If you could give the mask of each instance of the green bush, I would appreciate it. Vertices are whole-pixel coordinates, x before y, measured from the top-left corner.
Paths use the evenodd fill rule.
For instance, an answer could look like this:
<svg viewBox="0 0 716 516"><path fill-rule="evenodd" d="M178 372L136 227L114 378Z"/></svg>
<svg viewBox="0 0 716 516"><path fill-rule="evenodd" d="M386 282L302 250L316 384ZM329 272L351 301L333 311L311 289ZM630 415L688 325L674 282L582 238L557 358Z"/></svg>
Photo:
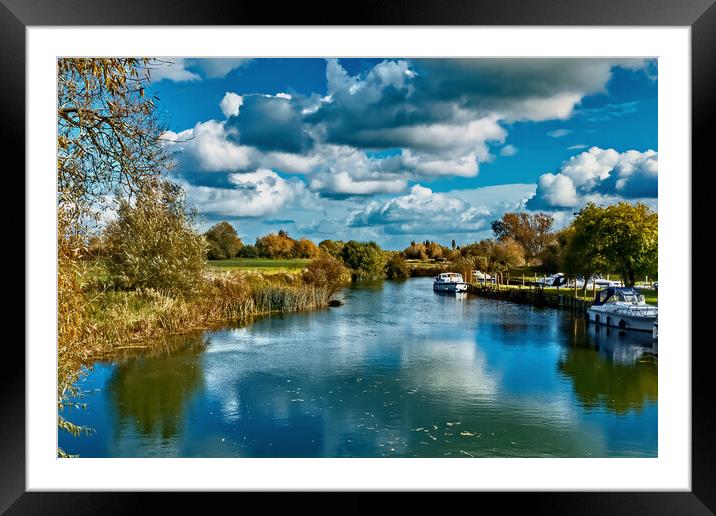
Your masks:
<svg viewBox="0 0 716 516"><path fill-rule="evenodd" d="M388 279L396 280L410 278L410 271L406 262L401 253L394 253L388 260L386 264L386 275Z"/></svg>
<svg viewBox="0 0 716 516"><path fill-rule="evenodd" d="M385 255L381 248L374 242L359 242L351 240L344 245L342 252L342 257L345 264L352 269L363 273L363 275L370 277L381 277L384 275L385 263Z"/></svg>
<svg viewBox="0 0 716 516"><path fill-rule="evenodd" d="M325 288L331 296L338 288L341 282L345 281L350 278L347 274L347 270L340 261L325 253L314 259L303 272L302 276L304 283L316 286L316 287Z"/></svg>
<svg viewBox="0 0 716 516"><path fill-rule="evenodd" d="M206 240L192 228L194 214L186 209L184 194L179 186L163 181L141 190L133 204L126 200L120 200L117 212L117 218L108 225L104 233L108 253L107 268L116 286L129 289L148 288L175 293L187 294L193 292L201 281L207 248Z"/></svg>

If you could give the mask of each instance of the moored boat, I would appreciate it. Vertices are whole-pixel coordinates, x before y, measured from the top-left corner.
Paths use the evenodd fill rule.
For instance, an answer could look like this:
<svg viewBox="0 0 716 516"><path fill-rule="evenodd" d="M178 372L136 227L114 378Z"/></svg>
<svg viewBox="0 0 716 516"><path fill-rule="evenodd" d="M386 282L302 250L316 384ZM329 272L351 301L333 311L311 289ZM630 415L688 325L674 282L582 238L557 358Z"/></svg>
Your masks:
<svg viewBox="0 0 716 516"><path fill-rule="evenodd" d="M463 277L460 273L448 272L440 274L434 278L433 290L439 292L451 292L456 293L463 292L467 292L468 284L464 282Z"/></svg>
<svg viewBox="0 0 716 516"><path fill-rule="evenodd" d="M589 321L595 323L626 330L632 330L653 332L654 327L658 314L658 307L649 305L644 301L644 297L637 288L630 287L610 287L597 292L593 303L587 310Z"/></svg>

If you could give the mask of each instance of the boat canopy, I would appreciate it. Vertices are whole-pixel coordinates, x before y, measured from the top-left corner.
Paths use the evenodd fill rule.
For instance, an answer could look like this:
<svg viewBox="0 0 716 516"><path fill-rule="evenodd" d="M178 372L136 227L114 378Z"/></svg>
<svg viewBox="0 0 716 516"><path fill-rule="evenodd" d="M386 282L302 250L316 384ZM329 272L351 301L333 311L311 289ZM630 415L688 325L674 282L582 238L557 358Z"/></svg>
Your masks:
<svg viewBox="0 0 716 516"><path fill-rule="evenodd" d="M461 282L463 281L462 275L460 273L450 272L440 273L435 279L439 281L443 281L452 282L456 281Z"/></svg>
<svg viewBox="0 0 716 516"><path fill-rule="evenodd" d="M602 305L610 301L613 302L624 302L636 304L644 304L645 302L644 297L639 290L633 287L610 287L597 292L594 300L593 305Z"/></svg>

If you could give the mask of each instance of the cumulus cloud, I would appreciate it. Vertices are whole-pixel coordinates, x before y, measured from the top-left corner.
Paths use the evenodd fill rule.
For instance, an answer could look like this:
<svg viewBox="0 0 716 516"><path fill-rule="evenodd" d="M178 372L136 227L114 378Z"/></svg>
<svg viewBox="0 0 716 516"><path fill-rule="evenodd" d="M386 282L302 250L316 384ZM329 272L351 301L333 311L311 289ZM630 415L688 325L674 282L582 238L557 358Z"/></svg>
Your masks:
<svg viewBox="0 0 716 516"><path fill-rule="evenodd" d="M285 179L269 169L259 169L254 172L239 174L230 174L229 180L233 188L218 188L203 186L185 185L189 199L201 212L224 217L258 217L275 214L287 206L310 194L306 192L304 183L296 179Z"/></svg>
<svg viewBox="0 0 716 516"><path fill-rule="evenodd" d="M263 151L302 152L309 150L313 143L303 122L302 108L301 103L290 98L260 95L244 95L240 116L231 116L226 123L237 130L242 144L253 146Z"/></svg>
<svg viewBox="0 0 716 516"><path fill-rule="evenodd" d="M176 82L197 81L201 80L201 76L187 69L188 64L187 59L181 58L157 58L158 62L150 66L150 80L155 83L166 79Z"/></svg>
<svg viewBox="0 0 716 516"><path fill-rule="evenodd" d="M180 151L180 177L192 186L194 195L204 209L246 218L301 201L335 203L349 203L370 195L383 200L352 207L351 224L355 231L401 234L431 231L459 233L489 231L489 215L504 209L524 208L527 198L530 209L569 209L579 206L585 199L656 196L657 153L620 152L610 149L593 148L568 160L556 172L540 177L535 193L507 207L485 206L457 192L438 193L417 184L407 193L408 184L446 177L477 177L481 164L498 158L517 154L518 148L505 142L511 122L565 119L571 117L583 96L604 91L615 66L637 69L645 67L644 60L579 59L389 59L353 76L336 60L326 61L326 94L226 92L219 105L226 120L206 120L183 132L166 132L164 139ZM171 80L197 80L228 73L243 62L210 63L206 60L174 60ZM568 128L551 131L553 138L567 135ZM288 179L278 174L301 174L305 177Z"/></svg>
<svg viewBox="0 0 716 516"><path fill-rule="evenodd" d="M404 190L407 184L406 181L399 179L367 180L354 180L346 171L340 172L319 173L310 181L310 188L314 190L327 192L335 194L354 195L365 195L379 193L394 193Z"/></svg>
<svg viewBox="0 0 716 516"><path fill-rule="evenodd" d="M182 169L186 171L222 172L248 169L255 161L255 152L252 148L235 143L230 137L232 129L226 128L224 123L213 120L196 124L195 128L176 133L169 131L163 134L163 139L176 145L181 152Z"/></svg>
<svg viewBox="0 0 716 516"><path fill-rule="evenodd" d="M239 115L240 108L243 103L243 97L239 95L232 92L226 92L219 105L221 110L225 117L235 116Z"/></svg>
<svg viewBox="0 0 716 516"><path fill-rule="evenodd" d="M437 232L454 233L471 233L486 228L491 214L487 208L474 206L456 197L441 193L435 193L429 188L419 185L413 185L409 194L381 202L376 201L368 203L365 207L352 213L349 219L349 227L382 226L387 234L425 234Z"/></svg>
<svg viewBox="0 0 716 516"><path fill-rule="evenodd" d="M152 82L159 82L166 79L176 82L198 81L202 80L202 75L197 72L202 71L205 78L218 78L225 77L229 72L246 64L251 61L250 59L238 58L219 58L201 59L165 57L160 57L150 68L150 78Z"/></svg>
<svg viewBox="0 0 716 516"><path fill-rule="evenodd" d="M658 192L658 152L651 150L643 152L632 150L620 153L613 149L604 149L593 147L586 151L572 157L564 163L558 173L543 174L539 179L535 196L528 201L527 207L531 209L558 209L579 207L590 201L601 203L607 203L623 199L657 198Z"/></svg>
<svg viewBox="0 0 716 516"><path fill-rule="evenodd" d="M206 78L220 78L225 77L232 71L248 64L253 59L245 58L198 58L190 60L191 64L202 70Z"/></svg>

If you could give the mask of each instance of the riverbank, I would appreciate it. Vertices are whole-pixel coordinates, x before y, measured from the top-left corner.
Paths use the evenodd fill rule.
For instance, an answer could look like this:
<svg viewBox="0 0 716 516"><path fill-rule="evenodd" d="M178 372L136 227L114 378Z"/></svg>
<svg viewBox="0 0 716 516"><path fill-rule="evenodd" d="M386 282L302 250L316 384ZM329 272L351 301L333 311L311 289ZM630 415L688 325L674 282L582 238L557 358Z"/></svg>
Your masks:
<svg viewBox="0 0 716 516"><path fill-rule="evenodd" d="M569 303L572 298L586 305L585 308L592 303L594 296L594 290L587 290L586 293L580 289L576 290L568 288L546 287L546 288L531 286L527 284L523 286L519 280L509 280L514 283L506 284L489 284L472 283L473 293L480 295L484 293L484 297L498 296L498 297L510 300L515 299L525 299L533 297L539 300L546 299L545 303L552 303L549 305L540 305L543 306L557 306L558 299L565 299L564 303ZM648 289L637 287L644 296L646 303L658 306L658 290ZM493 291L501 293L493 295Z"/></svg>
<svg viewBox="0 0 716 516"><path fill-rule="evenodd" d="M467 292L483 297L491 299L498 299L520 304L528 304L539 307L546 307L570 310L572 312L576 314L583 314L587 308L591 305L591 300L583 299L574 296L574 292L568 293L563 288L561 293L554 293L541 288L524 288L501 286L498 290L497 286L474 284L470 284Z"/></svg>
<svg viewBox="0 0 716 516"><path fill-rule="evenodd" d="M67 306L72 301L71 319L60 321L60 329L63 333L58 350L58 378L60 385L73 383L83 366L87 366L98 360L109 360L132 349L151 350L152 346L162 344L168 336L184 334L200 330L213 329L251 317L270 314L313 310L328 307L331 296L340 286L330 279L303 274L275 272L270 274L248 270L225 270L207 267L196 291L189 295L179 295L148 288L125 290L115 288L108 280L100 262L78 268L76 276L77 285L60 300Z"/></svg>

